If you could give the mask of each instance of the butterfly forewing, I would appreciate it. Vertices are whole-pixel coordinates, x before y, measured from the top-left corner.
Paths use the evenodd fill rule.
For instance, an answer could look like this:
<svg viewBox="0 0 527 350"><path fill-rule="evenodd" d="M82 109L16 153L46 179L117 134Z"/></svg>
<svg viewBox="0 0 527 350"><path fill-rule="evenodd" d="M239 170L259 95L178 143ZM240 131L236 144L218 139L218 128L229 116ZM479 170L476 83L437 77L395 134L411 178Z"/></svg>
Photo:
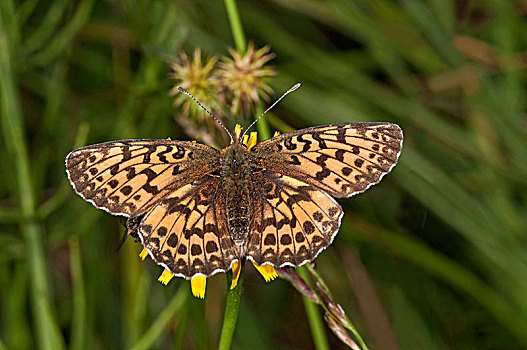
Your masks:
<svg viewBox="0 0 527 350"><path fill-rule="evenodd" d="M146 214L139 227L138 233L144 246L155 260L176 275L187 278L197 275L209 276L218 272L229 270L233 262L239 259L232 240L226 229L222 197L221 189L216 178L209 176L204 177L182 187L170 194L170 197L159 202L151 211Z"/></svg>
<svg viewBox="0 0 527 350"><path fill-rule="evenodd" d="M338 230L343 212L339 204L334 201L325 191L318 189L307 183L291 177L266 170L255 175L253 205L255 212L252 226L248 236L246 250L247 256L259 265L269 263L276 266L298 266L313 259L332 242Z"/></svg>
<svg viewBox="0 0 527 350"><path fill-rule="evenodd" d="M191 142L164 140L124 140L98 144L81 148L70 153L66 159L66 166L70 181L76 192L97 207L117 215L135 216L145 212L160 200L168 195L177 188L196 179L217 168L219 163L219 151L209 146Z"/></svg>
<svg viewBox="0 0 527 350"><path fill-rule="evenodd" d="M402 131L397 125L389 123L348 123L314 127L283 134L257 144L252 150L252 160L261 167L294 177L307 182L326 191L330 194L337 197L348 197L364 191L372 185L378 183L386 173L390 171L397 162L401 150L403 137Z"/></svg>

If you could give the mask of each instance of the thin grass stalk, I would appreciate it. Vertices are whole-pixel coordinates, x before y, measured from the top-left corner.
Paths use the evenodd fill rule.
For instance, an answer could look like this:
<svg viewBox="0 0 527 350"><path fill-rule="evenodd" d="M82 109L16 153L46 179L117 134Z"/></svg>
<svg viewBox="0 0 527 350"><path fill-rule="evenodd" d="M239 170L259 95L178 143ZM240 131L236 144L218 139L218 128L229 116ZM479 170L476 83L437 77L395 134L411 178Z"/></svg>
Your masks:
<svg viewBox="0 0 527 350"><path fill-rule="evenodd" d="M65 12L66 12L70 2L69 0L64 0L62 1L56 1L49 3L51 4L37 29L32 32L24 41L24 54L29 55L39 50L51 40L55 34L61 23Z"/></svg>
<svg viewBox="0 0 527 350"><path fill-rule="evenodd" d="M27 253L31 274L31 281L32 305L37 336L41 348L53 350L64 348L63 340L51 310L51 304L49 300L49 290L45 265L44 252L41 241L42 233L41 228L35 217L35 201L29 168L29 160L25 138L23 122L9 50L8 36L0 19L0 98L2 103L1 118L5 141L14 163L14 170L17 181L17 187L23 221L21 225L22 233L26 241L28 249Z"/></svg>
<svg viewBox="0 0 527 350"><path fill-rule="evenodd" d="M227 272L227 288L229 288L226 301L223 325L222 327L218 349L221 350L228 350L230 349L237 320L241 298L244 278L244 264L242 264L240 274L237 285L233 290L229 289L232 282L232 272Z"/></svg>
<svg viewBox="0 0 527 350"><path fill-rule="evenodd" d="M189 290L185 284L178 285L178 290L176 294L160 314L157 319L153 322L149 328L131 349L132 350L143 350L156 348L156 342L165 330L173 318L184 306L189 296Z"/></svg>
<svg viewBox="0 0 527 350"><path fill-rule="evenodd" d="M188 316L189 304L187 301L183 306L178 313L179 321L175 327L174 332L172 336L172 349L184 349L185 335L187 330Z"/></svg>
<svg viewBox="0 0 527 350"><path fill-rule="evenodd" d="M29 349L34 347L34 338L30 324L30 319L31 315L27 312L28 306L26 305L29 286L28 263L22 263L15 267L13 272L8 274L3 268L1 273L5 273L3 277L9 276L4 285L9 284L9 289L6 294L2 295L3 301L5 306L2 310L4 326L2 332L5 341L12 349Z"/></svg>
<svg viewBox="0 0 527 350"><path fill-rule="evenodd" d="M328 350L330 349L329 345L325 331L325 327L319 312L317 304L313 302L305 296L303 296L303 301L312 335L313 340L315 344L316 350ZM296 269L297 272L304 281L309 281L308 272L304 266L303 266Z"/></svg>
<svg viewBox="0 0 527 350"><path fill-rule="evenodd" d="M5 1L0 1L0 18L2 29L7 35L9 39L8 45L11 45L10 49L18 45L20 42L21 35L19 22L17 22L16 13L15 2L11 0L7 0Z"/></svg>
<svg viewBox="0 0 527 350"><path fill-rule="evenodd" d="M122 296L123 310L123 344L127 349L137 342L144 329L145 318L147 310L148 300L148 286L146 282L145 274L142 266L142 261L138 256L138 250L136 245L129 244L133 242L129 242L122 247L120 256L121 262L122 278L124 287Z"/></svg>
<svg viewBox="0 0 527 350"><path fill-rule="evenodd" d="M196 349L213 349L212 342L210 338L210 334L209 320L204 317L207 311L206 310L207 305L200 299L193 297L189 302L190 306L188 312L189 320L186 330L192 329L192 335L186 338L193 344L194 344ZM214 343L217 343L217 339L215 339Z"/></svg>
<svg viewBox="0 0 527 350"><path fill-rule="evenodd" d="M60 54L63 52L76 35L88 21L90 18L94 0L84 0L79 3L71 20L59 31L54 34L50 42L44 48L29 59L29 65L38 65L42 66L48 64Z"/></svg>
<svg viewBox="0 0 527 350"><path fill-rule="evenodd" d="M69 238L72 286L73 302L70 346L70 350L80 350L84 348L85 343L86 307L86 298L82 268L81 250L80 249L79 238L76 234Z"/></svg>
<svg viewBox="0 0 527 350"><path fill-rule="evenodd" d="M41 220L45 219L48 215L55 211L66 199L71 193L71 186L66 178L55 194L51 198L47 200L38 207L36 212L36 216ZM88 133L90 128L88 122L84 122L80 124L80 125L76 135L74 145L74 149L78 148L86 144Z"/></svg>
<svg viewBox="0 0 527 350"><path fill-rule="evenodd" d="M365 342L360 335L360 334L356 328L346 314L342 312L341 315L345 320L340 320L335 318L335 321L339 323L347 329L350 330L353 335L357 341L358 344L362 350L367 350L369 349ZM328 295L333 299L330 290L325 282L318 272L310 265L306 263L305 267L316 279L317 281ZM320 304L325 308L329 315L332 315L331 310L327 309L325 303Z"/></svg>
<svg viewBox="0 0 527 350"><path fill-rule="evenodd" d="M487 310L500 323L523 344L527 347L527 334L525 330L526 322L506 300L475 275L460 265L433 250L407 234L394 234L362 222L355 220L351 226L347 220L343 220L343 231L352 231L355 235L344 235L349 241L358 240L386 247L392 253L418 266L435 277L469 296Z"/></svg>
<svg viewBox="0 0 527 350"><path fill-rule="evenodd" d="M245 53L247 46L246 40L238 9L236 4L236 0L225 0L225 5L227 12L235 45L237 49L241 54Z"/></svg>
<svg viewBox="0 0 527 350"><path fill-rule="evenodd" d="M31 15L37 6L39 1L37 0L27 0L22 3L18 5L16 12L16 21L21 24L24 24Z"/></svg>

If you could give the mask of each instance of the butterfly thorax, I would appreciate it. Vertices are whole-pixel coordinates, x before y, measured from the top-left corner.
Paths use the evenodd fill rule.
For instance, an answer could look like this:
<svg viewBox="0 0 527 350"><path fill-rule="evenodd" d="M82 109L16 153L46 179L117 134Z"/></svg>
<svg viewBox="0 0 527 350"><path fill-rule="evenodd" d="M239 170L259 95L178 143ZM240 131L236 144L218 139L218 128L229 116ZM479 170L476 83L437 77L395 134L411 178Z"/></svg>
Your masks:
<svg viewBox="0 0 527 350"><path fill-rule="evenodd" d="M251 212L250 203L250 182L251 168L248 159L248 150L238 142L236 142L223 150L222 165L222 174L226 214L228 230L231 237L238 248L238 254L243 255L243 243L248 234L249 230Z"/></svg>

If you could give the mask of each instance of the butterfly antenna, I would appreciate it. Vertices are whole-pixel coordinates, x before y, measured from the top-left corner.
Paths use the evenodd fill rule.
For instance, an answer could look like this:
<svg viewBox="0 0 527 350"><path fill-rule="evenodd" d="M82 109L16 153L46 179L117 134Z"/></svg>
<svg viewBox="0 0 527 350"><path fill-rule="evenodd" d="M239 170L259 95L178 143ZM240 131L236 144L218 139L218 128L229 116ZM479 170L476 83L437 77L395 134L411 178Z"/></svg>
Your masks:
<svg viewBox="0 0 527 350"><path fill-rule="evenodd" d="M222 122L209 111L192 95L184 89L178 85L177 89L182 93L183 93L188 96L195 101L198 105L200 107L212 117L228 134L230 138L231 143L233 143L233 138L230 132L229 131Z"/></svg>
<svg viewBox="0 0 527 350"><path fill-rule="evenodd" d="M294 91L299 88L301 84L297 83L288 90L277 100L260 115L256 120L252 122L248 128L245 131L241 137L243 140L243 136L248 132L250 128L256 124L260 118L261 118L270 110L284 98L289 93Z"/></svg>

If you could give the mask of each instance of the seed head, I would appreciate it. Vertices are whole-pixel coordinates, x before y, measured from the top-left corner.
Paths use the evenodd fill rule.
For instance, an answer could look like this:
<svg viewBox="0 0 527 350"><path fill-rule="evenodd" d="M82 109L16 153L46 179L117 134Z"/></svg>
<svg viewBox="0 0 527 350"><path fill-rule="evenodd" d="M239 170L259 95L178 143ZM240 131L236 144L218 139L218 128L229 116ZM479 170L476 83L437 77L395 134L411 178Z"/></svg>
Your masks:
<svg viewBox="0 0 527 350"><path fill-rule="evenodd" d="M249 116L251 112L251 107L261 104L261 100L267 101L272 90L268 83L275 74L275 72L273 68L264 65L276 56L270 52L270 47L267 45L257 50L251 41L245 54L241 54L233 49L229 49L229 53L233 58L223 57L219 63L219 82L222 87L222 92L230 102L230 111L233 115L237 114L241 111L244 116Z"/></svg>

